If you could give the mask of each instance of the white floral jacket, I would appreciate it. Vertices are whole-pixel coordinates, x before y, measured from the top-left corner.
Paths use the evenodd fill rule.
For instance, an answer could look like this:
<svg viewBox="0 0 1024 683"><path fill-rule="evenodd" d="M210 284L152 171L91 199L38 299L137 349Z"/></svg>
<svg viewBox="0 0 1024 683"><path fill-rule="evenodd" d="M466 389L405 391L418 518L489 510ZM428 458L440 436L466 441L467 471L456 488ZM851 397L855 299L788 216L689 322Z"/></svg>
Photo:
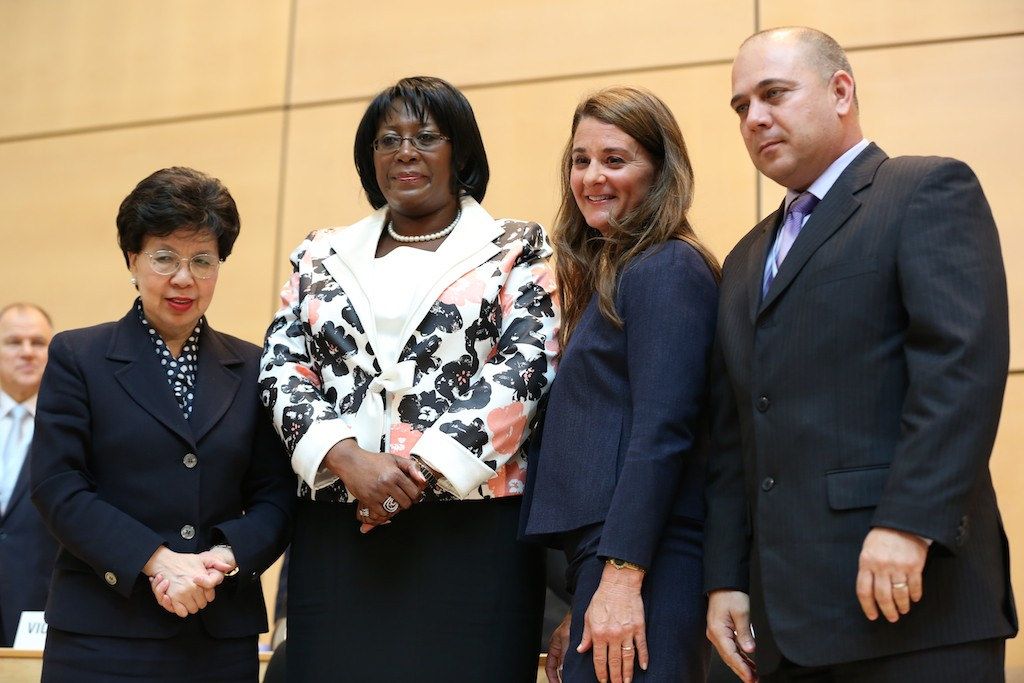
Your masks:
<svg viewBox="0 0 1024 683"><path fill-rule="evenodd" d="M313 231L291 255L293 274L282 290L282 306L267 332L260 377L260 392L299 476L299 496L332 502L352 500L341 481L320 465L328 450L341 439L355 437L362 448L405 456L415 454L444 476L440 484L465 500L521 494L525 480L524 444L538 403L553 379L559 317L553 275L547 263L551 251L542 228L534 223L493 219L474 199L462 198L462 218L438 251L451 267L432 284L401 337L408 339L395 365L385 368L374 352L376 333L373 306L362 285L368 278L385 215L383 208L351 226Z"/></svg>

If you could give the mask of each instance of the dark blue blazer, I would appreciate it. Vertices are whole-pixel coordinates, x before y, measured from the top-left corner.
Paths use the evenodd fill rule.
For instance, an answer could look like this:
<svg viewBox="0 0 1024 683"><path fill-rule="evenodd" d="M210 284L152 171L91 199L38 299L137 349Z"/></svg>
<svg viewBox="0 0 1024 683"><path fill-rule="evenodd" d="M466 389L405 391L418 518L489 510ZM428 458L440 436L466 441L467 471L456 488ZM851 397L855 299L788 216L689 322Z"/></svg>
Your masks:
<svg viewBox="0 0 1024 683"><path fill-rule="evenodd" d="M257 395L259 347L205 327L200 336L195 404L187 422L173 396L151 342L132 309L121 321L58 334L53 338L39 396L34 439L30 453L32 498L60 545L46 610L49 625L63 630L97 635L158 638L176 635L184 621L157 605L141 568L161 544L177 552L198 552L224 541L232 546L240 571L217 589L216 600L199 613L206 630L215 637L242 637L266 630L266 612L258 576L281 554L288 540L294 494L294 474Z"/></svg>
<svg viewBox="0 0 1024 683"><path fill-rule="evenodd" d="M625 325L619 330L600 313L596 295L590 302L564 351L550 393L543 425L531 444L521 527L523 537L544 539L557 546L557 536L596 523L605 523L597 553L649 567L668 516L677 515L699 521L704 518L703 493L706 464L706 382L715 326L717 287L710 269L691 245L674 239L640 255L623 268L616 294L616 308Z"/></svg>
<svg viewBox="0 0 1024 683"><path fill-rule="evenodd" d="M57 552L57 544L45 526L29 495L29 462L27 457L16 482L6 513L0 516L0 618L2 622L2 640L0 646L11 647L22 611L38 611L44 609L52 570Z"/></svg>

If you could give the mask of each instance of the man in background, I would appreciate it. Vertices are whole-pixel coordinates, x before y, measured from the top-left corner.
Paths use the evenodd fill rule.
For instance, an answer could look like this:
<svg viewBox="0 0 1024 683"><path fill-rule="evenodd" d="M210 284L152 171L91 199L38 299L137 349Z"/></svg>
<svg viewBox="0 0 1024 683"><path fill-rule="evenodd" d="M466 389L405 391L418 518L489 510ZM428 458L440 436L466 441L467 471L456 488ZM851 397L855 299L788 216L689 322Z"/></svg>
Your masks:
<svg viewBox="0 0 1024 683"><path fill-rule="evenodd" d="M935 157L890 157L862 136L853 73L845 54L833 38L810 28L785 28L756 33L741 46L732 70L732 102L749 155L758 170L788 190L781 206L740 241L723 265L712 395L714 449L710 461L705 550L705 588L709 594L708 633L723 659L744 682L874 682L1002 681L1005 641L1017 628L1009 580L1008 552L988 465L1000 415L1009 357L1007 292L997 230L975 173L960 161Z"/></svg>
<svg viewBox="0 0 1024 683"><path fill-rule="evenodd" d="M58 548L31 501L29 493L29 467L26 457L33 433L36 399L47 358L48 347L52 334L50 317L38 306L26 303L15 303L0 309L0 634L3 647L12 646L21 613L25 611L39 611L45 608L48 586Z"/></svg>

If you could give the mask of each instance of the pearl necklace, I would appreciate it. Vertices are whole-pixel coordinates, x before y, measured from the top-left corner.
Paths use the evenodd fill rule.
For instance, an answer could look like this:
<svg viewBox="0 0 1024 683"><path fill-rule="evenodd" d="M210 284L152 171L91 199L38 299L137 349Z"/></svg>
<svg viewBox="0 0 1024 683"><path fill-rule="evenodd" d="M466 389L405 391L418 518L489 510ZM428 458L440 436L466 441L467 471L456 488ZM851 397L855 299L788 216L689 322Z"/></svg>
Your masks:
<svg viewBox="0 0 1024 683"><path fill-rule="evenodd" d="M453 231L457 224L461 216L461 207L460 207L453 221L446 227L436 232L423 235L407 236L399 234L394 230L392 221L389 219L386 227L388 234L396 241L402 243L414 243L431 241L445 237Z"/></svg>

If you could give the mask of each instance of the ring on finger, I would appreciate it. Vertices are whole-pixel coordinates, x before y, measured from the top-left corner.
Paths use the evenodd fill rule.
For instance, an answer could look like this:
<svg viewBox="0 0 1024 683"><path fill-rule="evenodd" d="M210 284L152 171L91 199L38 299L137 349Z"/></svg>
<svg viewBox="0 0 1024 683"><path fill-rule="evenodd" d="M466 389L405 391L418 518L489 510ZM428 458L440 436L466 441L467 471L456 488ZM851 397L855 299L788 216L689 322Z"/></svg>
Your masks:
<svg viewBox="0 0 1024 683"><path fill-rule="evenodd" d="M630 646L622 646L621 649L623 651L627 651L625 652L631 651L634 649L632 645L628 645Z"/></svg>
<svg viewBox="0 0 1024 683"><path fill-rule="evenodd" d="M892 583L892 590L899 590L906 589L908 586L907 582L898 582Z"/></svg>
<svg viewBox="0 0 1024 683"><path fill-rule="evenodd" d="M364 508L360 508L358 512L361 517L368 517L370 516L370 512L368 507L362 507Z"/></svg>
<svg viewBox="0 0 1024 683"><path fill-rule="evenodd" d="M383 501L382 506L383 508L388 514L392 514L398 511L400 507L396 500L391 496L389 496Z"/></svg>

